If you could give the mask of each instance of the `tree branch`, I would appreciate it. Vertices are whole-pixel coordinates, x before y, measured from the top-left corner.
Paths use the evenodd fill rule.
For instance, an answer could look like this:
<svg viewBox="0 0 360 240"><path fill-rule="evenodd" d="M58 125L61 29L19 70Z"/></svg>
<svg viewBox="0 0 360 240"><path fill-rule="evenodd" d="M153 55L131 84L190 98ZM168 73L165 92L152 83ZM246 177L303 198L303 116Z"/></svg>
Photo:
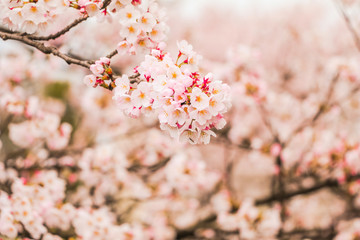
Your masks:
<svg viewBox="0 0 360 240"><path fill-rule="evenodd" d="M63 35L68 32L68 31L82 22L88 19L88 16L84 16L77 19L63 29L57 32L58 33L51 34L47 36L40 36L32 35L26 36L30 39L33 40L37 40L44 41L53 40Z"/></svg>
<svg viewBox="0 0 360 240"><path fill-rule="evenodd" d="M337 180L330 179L326 180L326 181L318 183L311 187L307 188L305 188L294 191L283 193L278 193L266 198L257 200L255 202L256 205L260 205L267 204L277 201L280 201L284 199L289 199L298 195L300 195L312 193L323 188L330 187L339 187L340 185ZM347 179L349 181L360 179L360 175L354 175L356 176L352 176Z"/></svg>
<svg viewBox="0 0 360 240"><path fill-rule="evenodd" d="M110 59L118 53L118 52L116 49L114 50L106 56L106 57Z"/></svg>
<svg viewBox="0 0 360 240"><path fill-rule="evenodd" d="M76 26L82 22L88 19L89 18L88 14L77 19L67 26L61 30L56 33L48 35L49 36L44 36L28 35L27 37L32 40L36 40L43 41L53 40L63 35ZM103 7L100 9L102 10L106 8L111 2L111 0L105 0L103 3Z"/></svg>
<svg viewBox="0 0 360 240"><path fill-rule="evenodd" d="M347 27L351 33L355 44L358 50L360 51L360 38L349 17L345 11L341 3L337 0L335 0L335 3L338 9L342 16L345 21Z"/></svg>
<svg viewBox="0 0 360 240"><path fill-rule="evenodd" d="M68 55L60 52L57 48L50 46L45 46L45 44L40 42L35 41L30 39L26 36L21 36L20 34L16 33L10 33L4 32L0 30L0 36L4 41L9 39L19 41L24 43L37 49L46 54L52 54L61 58L69 64L73 64L85 67L86 68L90 68L90 64L91 65L89 61L81 60L71 57Z"/></svg>

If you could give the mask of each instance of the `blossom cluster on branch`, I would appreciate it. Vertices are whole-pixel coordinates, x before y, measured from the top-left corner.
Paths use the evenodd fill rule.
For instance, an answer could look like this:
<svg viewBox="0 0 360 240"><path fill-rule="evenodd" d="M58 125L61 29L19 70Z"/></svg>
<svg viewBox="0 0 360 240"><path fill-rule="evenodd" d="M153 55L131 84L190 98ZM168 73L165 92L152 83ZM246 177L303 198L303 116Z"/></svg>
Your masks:
<svg viewBox="0 0 360 240"><path fill-rule="evenodd" d="M161 128L168 131L172 137L183 139L193 144L200 143L209 143L211 135L215 135L211 128L222 129L225 124L225 120L223 116L230 104L229 93L229 86L219 81L215 81L211 73L202 78L198 72L197 62L200 57L192 50L192 46L183 41L179 43L179 51L176 62L173 61L169 53L165 52L162 45L157 48L152 50L151 55L147 55L144 62L135 68L135 73L139 75L137 85L131 84L129 78L126 74L115 80L116 87L114 91L114 99L120 108L128 115L134 117L138 117L142 113L146 114L155 111L159 114L158 116Z"/></svg>

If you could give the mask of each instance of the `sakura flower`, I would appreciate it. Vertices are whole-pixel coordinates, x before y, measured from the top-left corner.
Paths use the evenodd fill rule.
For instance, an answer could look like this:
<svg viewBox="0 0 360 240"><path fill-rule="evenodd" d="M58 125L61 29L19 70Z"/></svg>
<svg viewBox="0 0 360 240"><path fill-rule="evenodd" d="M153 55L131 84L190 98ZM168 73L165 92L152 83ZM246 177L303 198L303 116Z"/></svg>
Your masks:
<svg viewBox="0 0 360 240"><path fill-rule="evenodd" d="M122 95L128 93L128 92L130 89L130 83L129 79L127 75L123 75L122 77L115 80L115 83L117 87L115 89L115 94L118 95Z"/></svg>
<svg viewBox="0 0 360 240"><path fill-rule="evenodd" d="M169 108L171 109L169 115L168 121L169 125L173 126L182 125L184 124L186 120L187 120L185 111L181 108L177 107L178 108Z"/></svg>
<svg viewBox="0 0 360 240"><path fill-rule="evenodd" d="M189 55L193 53L193 49L192 45L190 45L187 41L183 40L179 42L177 42L177 44L178 48L181 53L187 55Z"/></svg>
<svg viewBox="0 0 360 240"><path fill-rule="evenodd" d="M104 69L103 65L98 63L99 64L92 64L90 67L91 72L96 76L101 76L103 74L104 70Z"/></svg>
<svg viewBox="0 0 360 240"><path fill-rule="evenodd" d="M198 142L199 137L199 133L197 131L189 129L190 130L185 130L181 133L180 138L181 141L184 142L188 142L192 144L197 144Z"/></svg>
<svg viewBox="0 0 360 240"><path fill-rule="evenodd" d="M11 223L5 223L5 222L0 225L0 232L3 236L4 235L9 238L14 239L15 239L18 233L18 231L15 226Z"/></svg>
<svg viewBox="0 0 360 240"><path fill-rule="evenodd" d="M201 132L199 136L199 141L200 143L209 144L210 140L210 137L213 136L214 136L215 138L216 134L210 130L205 130L201 131Z"/></svg>
<svg viewBox="0 0 360 240"><path fill-rule="evenodd" d="M96 81L96 76L92 74L88 75L86 75L83 80L84 83L89 87L95 87Z"/></svg>
<svg viewBox="0 0 360 240"><path fill-rule="evenodd" d="M118 54L123 55L129 50L130 46L130 45L128 41L124 40L124 41L119 42L116 49L118 53Z"/></svg>
<svg viewBox="0 0 360 240"><path fill-rule="evenodd" d="M133 5L129 4L124 8L119 11L119 15L120 23L123 23L121 24L126 25L130 23L135 23L140 17L140 13Z"/></svg>
<svg viewBox="0 0 360 240"><path fill-rule="evenodd" d="M217 115L217 114L222 112L226 108L224 103L222 103L222 96L216 95L215 95L211 97L209 101L209 112L213 115Z"/></svg>
<svg viewBox="0 0 360 240"><path fill-rule="evenodd" d="M149 84L145 82L142 82L138 85L137 89L132 92L131 99L134 104L135 107L139 107L143 106L146 107L150 105L151 104L150 101L151 100L150 95L150 88L151 88L150 84Z"/></svg>
<svg viewBox="0 0 360 240"><path fill-rule="evenodd" d="M205 123L212 118L212 114L210 112L208 108L205 109L199 110L195 109L189 113L190 117L191 117L197 122L201 125L207 124Z"/></svg>
<svg viewBox="0 0 360 240"><path fill-rule="evenodd" d="M95 16L99 11L100 13L100 7L101 9L102 3L88 2L84 5L84 8L86 12L90 17Z"/></svg>
<svg viewBox="0 0 360 240"><path fill-rule="evenodd" d="M196 87L194 89L193 87L190 97L192 106L194 107L198 110L202 110L208 107L209 107L209 97L200 89Z"/></svg>
<svg viewBox="0 0 360 240"><path fill-rule="evenodd" d="M144 30L143 31L147 32L151 32L153 28L156 24L156 20L152 14L148 12L145 12L141 17L139 23L140 21L140 28Z"/></svg>
<svg viewBox="0 0 360 240"><path fill-rule="evenodd" d="M42 4L30 3L26 4L21 8L21 15L28 21L32 22L36 25L42 22L45 22L46 20L45 15L46 17L46 10Z"/></svg>
<svg viewBox="0 0 360 240"><path fill-rule="evenodd" d="M99 63L107 65L110 65L110 59L106 57L102 57L98 60L99 62Z"/></svg>
<svg viewBox="0 0 360 240"><path fill-rule="evenodd" d="M154 26L151 31L150 34L151 39L157 42L162 41L165 39L165 33L167 30L167 26L163 23L159 23Z"/></svg>
<svg viewBox="0 0 360 240"><path fill-rule="evenodd" d="M167 71L167 75L169 79L176 80L180 77L181 77L182 74L180 69L179 68L175 66L171 66Z"/></svg>
<svg viewBox="0 0 360 240"><path fill-rule="evenodd" d="M166 89L166 86L168 82L168 79L166 75L161 75L154 77L153 86L154 90L159 91Z"/></svg>
<svg viewBox="0 0 360 240"><path fill-rule="evenodd" d="M125 95L125 94L123 95L117 95L113 96L113 98L116 102L118 105L120 109L124 110L128 110L133 108L132 102L131 100L131 96L129 95Z"/></svg>
<svg viewBox="0 0 360 240"><path fill-rule="evenodd" d="M126 38L127 41L131 43L135 43L139 34L140 34L141 30L139 24L135 22L132 22L128 23L121 28L120 33L122 37Z"/></svg>

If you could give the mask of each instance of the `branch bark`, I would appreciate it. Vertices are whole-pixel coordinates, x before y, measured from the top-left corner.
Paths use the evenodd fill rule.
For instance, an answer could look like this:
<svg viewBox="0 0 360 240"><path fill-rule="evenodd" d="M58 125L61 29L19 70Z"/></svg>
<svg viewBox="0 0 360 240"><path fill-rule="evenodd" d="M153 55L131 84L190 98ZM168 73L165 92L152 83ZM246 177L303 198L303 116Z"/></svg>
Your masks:
<svg viewBox="0 0 360 240"><path fill-rule="evenodd" d="M77 19L67 26L61 30L56 33L48 35L49 36L44 36L28 35L27 37L32 40L46 41L51 40L57 39L59 37L63 35L82 22L88 19L88 16L84 16Z"/></svg>
<svg viewBox="0 0 360 240"><path fill-rule="evenodd" d="M0 36L4 41L9 39L19 41L35 48L46 54L51 54L55 56L57 56L61 58L69 64L73 64L85 67L86 68L90 68L90 61L82 60L77 59L70 56L61 52L56 48L51 46L47 46L43 43L35 41L26 36L21 36L20 34L16 33L8 33L0 30Z"/></svg>

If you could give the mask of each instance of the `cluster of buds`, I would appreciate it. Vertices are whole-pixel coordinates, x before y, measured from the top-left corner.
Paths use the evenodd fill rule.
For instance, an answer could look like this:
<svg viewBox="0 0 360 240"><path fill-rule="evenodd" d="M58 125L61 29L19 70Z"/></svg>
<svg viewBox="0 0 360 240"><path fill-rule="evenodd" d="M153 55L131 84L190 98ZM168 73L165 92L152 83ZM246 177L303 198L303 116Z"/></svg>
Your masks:
<svg viewBox="0 0 360 240"><path fill-rule="evenodd" d="M152 50L151 54L146 56L141 65L135 68L135 72L139 75L139 81L131 85L129 78L126 74L114 81L116 85L113 98L124 112L131 117L138 117L142 113L157 112L161 129L169 131L170 135L183 141L185 140L193 144L200 143L209 143L211 135L216 136L212 128L220 129L224 126L226 122L223 115L230 106L230 101L229 86L219 81L214 81L213 76L211 73L202 78L197 70L197 63L200 58L186 41L178 43L179 51L176 62L173 61L169 53L164 51L165 44L159 44L157 48Z"/></svg>
<svg viewBox="0 0 360 240"><path fill-rule="evenodd" d="M100 86L105 88L111 90L115 87L113 80L113 74L112 70L110 66L110 59L105 57L102 57L93 64L90 66L90 70L94 74L86 75L83 80L86 85L91 87L95 87Z"/></svg>

